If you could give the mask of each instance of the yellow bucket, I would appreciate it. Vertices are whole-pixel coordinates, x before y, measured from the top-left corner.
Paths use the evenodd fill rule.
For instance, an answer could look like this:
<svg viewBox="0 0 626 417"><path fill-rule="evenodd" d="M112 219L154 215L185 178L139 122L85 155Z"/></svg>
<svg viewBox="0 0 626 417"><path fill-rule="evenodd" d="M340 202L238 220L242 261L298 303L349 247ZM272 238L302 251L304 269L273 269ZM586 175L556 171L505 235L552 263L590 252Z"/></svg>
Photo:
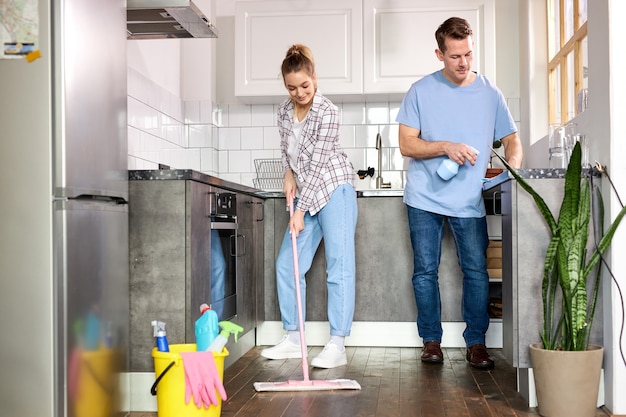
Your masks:
<svg viewBox="0 0 626 417"><path fill-rule="evenodd" d="M157 409L158 417L220 417L222 400L218 392L218 404L206 408L196 406L192 397L187 405L185 401L185 372L181 352L196 352L196 344L169 344L170 352L161 352L153 347L152 354L154 361L156 379L151 389L152 394L157 396ZM220 377L223 381L224 359L229 353L225 347L222 352L213 354L216 367Z"/></svg>
<svg viewBox="0 0 626 417"><path fill-rule="evenodd" d="M75 374L68 376L68 385L75 387L70 390L70 396L74 401L74 412L76 417L106 417L111 415L111 411L118 408L118 383L119 361L120 356L119 351L111 349L101 349L93 351L81 351L77 349L73 351L71 361L76 360Z"/></svg>

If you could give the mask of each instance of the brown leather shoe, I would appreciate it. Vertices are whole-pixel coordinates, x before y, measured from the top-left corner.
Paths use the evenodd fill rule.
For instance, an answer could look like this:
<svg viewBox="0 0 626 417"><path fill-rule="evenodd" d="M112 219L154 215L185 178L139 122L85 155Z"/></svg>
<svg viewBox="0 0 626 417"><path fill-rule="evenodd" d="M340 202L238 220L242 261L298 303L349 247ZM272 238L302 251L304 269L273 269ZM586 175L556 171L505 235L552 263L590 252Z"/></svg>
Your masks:
<svg viewBox="0 0 626 417"><path fill-rule="evenodd" d="M440 346L440 342L436 341L429 341L425 342L421 356L421 361L427 363L443 363L443 354Z"/></svg>
<svg viewBox="0 0 626 417"><path fill-rule="evenodd" d="M466 358L472 367L479 369L494 369L495 365L493 360L490 357L484 344L475 344L467 348Z"/></svg>

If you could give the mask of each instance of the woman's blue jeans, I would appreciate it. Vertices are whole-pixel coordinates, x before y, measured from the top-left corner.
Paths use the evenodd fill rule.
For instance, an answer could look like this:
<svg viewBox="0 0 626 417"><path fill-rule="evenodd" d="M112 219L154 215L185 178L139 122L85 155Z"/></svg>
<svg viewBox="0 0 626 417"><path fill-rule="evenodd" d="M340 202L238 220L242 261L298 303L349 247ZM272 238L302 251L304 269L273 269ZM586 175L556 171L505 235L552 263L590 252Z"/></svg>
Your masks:
<svg viewBox="0 0 626 417"><path fill-rule="evenodd" d="M440 292L438 280L438 272L441 255L441 247L444 230L444 221L447 221L454 238L458 260L463 274L462 317L466 324L463 336L467 346L485 343L485 334L489 325L488 305L489 291L489 278L486 265L486 252L488 241L486 218L464 218L448 217L407 206L410 234L414 255L414 271L412 279L418 314L417 319L418 332L423 341L441 341L442 337Z"/></svg>
<svg viewBox="0 0 626 417"><path fill-rule="evenodd" d="M323 237L325 250L328 294L327 310L331 336L349 336L353 319L355 302L355 234L358 212L355 188L349 184L343 184L333 191L330 201L313 217L307 212L304 217L304 228L297 237L298 263L303 315L306 311L306 286L305 275L310 268L315 254ZM286 331L296 331L299 327L291 236L287 227L276 262L277 290L283 326Z"/></svg>

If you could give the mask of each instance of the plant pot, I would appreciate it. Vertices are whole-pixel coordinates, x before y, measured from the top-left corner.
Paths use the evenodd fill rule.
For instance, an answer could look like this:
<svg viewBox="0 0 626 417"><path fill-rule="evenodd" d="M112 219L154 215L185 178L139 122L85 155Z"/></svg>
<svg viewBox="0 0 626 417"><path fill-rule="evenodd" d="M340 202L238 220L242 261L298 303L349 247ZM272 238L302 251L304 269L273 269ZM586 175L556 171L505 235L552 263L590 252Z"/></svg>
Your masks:
<svg viewBox="0 0 626 417"><path fill-rule="evenodd" d="M530 344L530 357L533 370L539 413L545 417L595 417L597 409L597 403L603 355L603 347L590 344L587 351L564 351L544 350L542 343Z"/></svg>

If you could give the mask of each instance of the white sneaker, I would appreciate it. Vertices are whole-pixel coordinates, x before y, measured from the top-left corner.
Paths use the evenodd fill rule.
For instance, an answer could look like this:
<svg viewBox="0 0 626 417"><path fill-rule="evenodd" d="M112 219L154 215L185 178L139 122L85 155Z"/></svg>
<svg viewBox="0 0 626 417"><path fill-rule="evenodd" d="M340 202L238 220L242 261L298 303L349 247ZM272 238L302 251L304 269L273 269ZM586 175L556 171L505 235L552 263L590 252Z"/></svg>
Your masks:
<svg viewBox="0 0 626 417"><path fill-rule="evenodd" d="M295 344L289 340L288 335L284 335L280 342L273 347L267 348L262 350L261 355L266 358L276 360L281 359L302 358L302 353L300 345Z"/></svg>
<svg viewBox="0 0 626 417"><path fill-rule="evenodd" d="M311 362L311 366L319 368L332 368L348 364L347 363L347 357L345 352L345 348L341 351L336 344L331 341L329 341L325 346L322 352L315 357Z"/></svg>

